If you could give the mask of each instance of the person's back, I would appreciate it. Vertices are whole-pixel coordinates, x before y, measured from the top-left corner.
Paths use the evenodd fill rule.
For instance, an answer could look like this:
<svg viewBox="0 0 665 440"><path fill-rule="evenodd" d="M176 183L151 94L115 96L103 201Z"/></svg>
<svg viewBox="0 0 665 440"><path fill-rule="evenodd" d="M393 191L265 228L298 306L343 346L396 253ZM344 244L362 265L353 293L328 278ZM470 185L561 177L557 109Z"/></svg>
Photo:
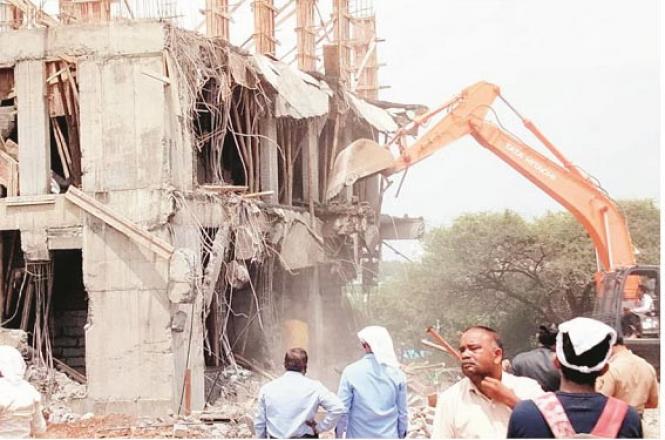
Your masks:
<svg viewBox="0 0 665 440"><path fill-rule="evenodd" d="M0 438L26 438L46 430L46 424L41 411L41 395L30 383L23 379L25 371L25 363L18 350L9 346L0 346Z"/></svg>
<svg viewBox="0 0 665 440"><path fill-rule="evenodd" d="M556 396L559 400L575 432L579 434L588 434L593 430L606 404L608 398L600 393L577 393L555 392ZM555 438L555 437L544 416L532 400L524 400L517 404L513 411L508 427L507 438ZM640 418L635 408L629 408L627 413L623 420L617 438L642 438L642 432Z"/></svg>
<svg viewBox="0 0 665 440"><path fill-rule="evenodd" d="M0 378L0 438L27 438L32 436L32 434L41 432L45 430L45 422L41 413L41 396L31 384L22 379L12 383L5 378Z"/></svg>
<svg viewBox="0 0 665 440"><path fill-rule="evenodd" d="M319 433L332 429L337 421L344 411L344 407L338 397L330 391L320 382L306 377L307 365L308 360L306 350L299 348L292 348L286 352L284 366L287 371L281 376L262 386L259 392L257 410L254 422L256 438L318 438ZM317 423L315 418L319 405L326 410L326 417Z"/></svg>
<svg viewBox="0 0 665 440"><path fill-rule="evenodd" d="M560 370L561 380L560 392L548 393L538 398L519 402L515 407L509 421L507 438L568 438L580 434L590 434L610 438L624 437L631 438L642 438L643 434L640 419L636 410L620 400L606 397L595 391L595 383L598 377L605 369L617 336L615 330L601 322L590 318L579 317L560 324L556 344L555 367Z"/></svg>
<svg viewBox="0 0 665 440"><path fill-rule="evenodd" d="M617 398L636 408L639 413L643 413L645 408L655 408L658 404L658 383L655 369L647 361L628 350L622 341L615 346L613 355L610 359L608 371L599 377L596 382L596 390L605 395Z"/></svg>
<svg viewBox="0 0 665 440"><path fill-rule="evenodd" d="M347 418L347 438L399 438L398 427L399 412L397 403L406 386L406 380L402 372L394 368L378 363L373 354L366 354L362 359L346 367L341 378L339 395L343 402L347 399L352 400Z"/></svg>
<svg viewBox="0 0 665 440"><path fill-rule="evenodd" d="M289 437L303 434L298 432L287 432L281 427L284 422L293 427L290 431L295 431L300 426L305 425L308 420L313 420L318 406L318 394L330 392L319 382L306 377L297 372L287 371L280 377L264 385L260 392L260 399L264 400L265 408L268 415L266 422L267 431L274 437ZM307 402L316 402L317 404L307 408ZM293 402L303 402L294 406Z"/></svg>
<svg viewBox="0 0 665 440"><path fill-rule="evenodd" d="M559 374L553 364L554 354L549 348L543 347L538 347L536 349L516 355L511 362L511 368L513 373L517 376L529 377L537 381L545 391L555 391L559 389L560 379Z"/></svg>
<svg viewBox="0 0 665 440"><path fill-rule="evenodd" d="M554 367L554 347L556 342L557 330L555 325L552 324L548 325L540 325L536 335L540 345L538 348L516 355L511 362L511 370L514 375L532 378L538 382L544 391L555 391L559 389L560 383L560 378L558 370Z"/></svg>
<svg viewBox="0 0 665 440"><path fill-rule="evenodd" d="M339 421L335 430L338 438L372 438L405 438L408 428L406 377L399 369L399 364L395 355L392 340L386 329L378 326L369 326L357 333L365 353L363 358L346 367L343 371L339 386L338 395L344 406L346 412Z"/></svg>

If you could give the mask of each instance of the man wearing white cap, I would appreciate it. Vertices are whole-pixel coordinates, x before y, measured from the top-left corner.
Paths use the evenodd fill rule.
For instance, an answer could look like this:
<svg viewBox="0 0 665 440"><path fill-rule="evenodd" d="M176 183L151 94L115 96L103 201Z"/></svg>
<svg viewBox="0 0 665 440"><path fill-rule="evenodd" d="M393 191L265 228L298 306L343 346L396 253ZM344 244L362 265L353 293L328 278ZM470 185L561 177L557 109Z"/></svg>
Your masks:
<svg viewBox="0 0 665 440"><path fill-rule="evenodd" d="M46 423L42 414L41 397L40 393L28 382L23 378L27 367L19 351L11 346L1 345L0 350L0 438L27 438L45 431Z"/></svg>
<svg viewBox="0 0 665 440"><path fill-rule="evenodd" d="M337 438L358 438L406 438L408 422L406 380L404 374L400 371L392 340L387 330L379 326L369 326L357 333L365 353L363 358L346 367L342 374L338 394L346 409L346 413L337 424L336 431Z"/></svg>
<svg viewBox="0 0 665 440"><path fill-rule="evenodd" d="M525 400L516 405L510 419L508 429L508 438L569 438L579 434L590 434L594 436L606 438L642 438L643 434L640 419L636 410L618 399L610 398L596 392L594 387L596 379L605 369L611 353L611 348L616 340L616 331L599 321L588 318L580 317L560 324L556 342L556 353L555 366L561 371L561 382L560 391L556 393L549 393L533 400Z"/></svg>

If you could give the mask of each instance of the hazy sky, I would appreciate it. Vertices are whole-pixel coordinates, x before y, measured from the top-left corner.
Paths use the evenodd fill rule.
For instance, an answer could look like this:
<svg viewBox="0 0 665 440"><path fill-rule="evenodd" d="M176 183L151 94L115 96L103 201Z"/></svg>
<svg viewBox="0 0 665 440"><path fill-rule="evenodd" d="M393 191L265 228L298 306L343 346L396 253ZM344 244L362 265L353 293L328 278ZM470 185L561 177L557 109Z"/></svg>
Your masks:
<svg viewBox="0 0 665 440"><path fill-rule="evenodd" d="M425 104L433 108L476 81L485 80L501 85L502 93L525 117L530 118L569 159L597 178L613 198L660 198L660 85L659 6L657 1L605 1L419 0L406 3L398 0L376 0L378 35L388 40L379 46L380 59L387 64L380 72L381 82L391 88L382 91L382 99ZM448 223L463 212L511 209L528 216L540 215L549 210L562 210L559 205L470 137L451 145L410 170L398 199L391 192L384 198L384 211L396 215L424 216L428 226ZM501 122L522 136L532 146L544 151L508 112L500 111ZM412 253L417 246L405 244L399 247ZM496 104L496 109L506 109L502 104Z"/></svg>

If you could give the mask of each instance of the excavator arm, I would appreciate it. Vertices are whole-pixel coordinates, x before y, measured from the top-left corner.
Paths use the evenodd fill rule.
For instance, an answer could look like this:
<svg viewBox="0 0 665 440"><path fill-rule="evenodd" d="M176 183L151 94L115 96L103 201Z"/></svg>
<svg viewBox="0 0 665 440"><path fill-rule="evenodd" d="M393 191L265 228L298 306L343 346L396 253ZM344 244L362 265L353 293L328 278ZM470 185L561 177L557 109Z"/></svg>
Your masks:
<svg viewBox="0 0 665 440"><path fill-rule="evenodd" d="M554 155L562 164L556 163L496 125L484 119L494 100L499 97L514 110L501 95L499 87L486 82L479 82L465 89L459 96L417 120L411 125L399 131L387 146L380 146L373 141L365 139L357 140L340 153L336 159L328 188L327 197L332 198L346 185L350 185L358 179L380 172L386 176L399 172L420 161L452 142L466 135L471 135L481 144L553 198L573 214L589 234L596 249L599 272L613 271L619 268L635 265L635 260L630 235L624 218L616 204L592 181L585 176L552 145L532 123L519 115L525 125ZM449 111L447 115L426 132L411 147L404 144L405 135L445 110ZM392 144L398 144L399 156L395 158L388 148Z"/></svg>
<svg viewBox="0 0 665 440"><path fill-rule="evenodd" d="M596 248L599 264L604 271L612 271L622 267L633 266L635 262L632 244L625 220L618 208L595 184L560 166L492 123L472 120L469 124L472 128L471 134L478 142L496 155L562 205L581 223L591 238Z"/></svg>

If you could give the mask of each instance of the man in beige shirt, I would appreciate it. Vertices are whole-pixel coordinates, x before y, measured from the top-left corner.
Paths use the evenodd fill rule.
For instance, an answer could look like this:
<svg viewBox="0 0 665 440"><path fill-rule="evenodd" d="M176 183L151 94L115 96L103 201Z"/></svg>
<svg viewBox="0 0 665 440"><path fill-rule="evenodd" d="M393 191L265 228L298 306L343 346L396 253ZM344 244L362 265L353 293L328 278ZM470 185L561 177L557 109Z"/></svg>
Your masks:
<svg viewBox="0 0 665 440"><path fill-rule="evenodd" d="M464 331L460 341L460 352L462 356L462 372L466 377L442 393L438 399L433 426L432 438L505 438L509 419L513 408L518 401L537 397L545 393L534 379L514 376L502 370L503 347L500 337L493 329L483 326L473 326Z"/></svg>
<svg viewBox="0 0 665 440"><path fill-rule="evenodd" d="M634 354L624 345L622 337L618 337L613 349L612 357L610 358L608 371L596 379L596 390L604 395L617 398L636 408L639 414L643 414L645 408L654 408L658 407L659 387L655 370L646 360Z"/></svg>

